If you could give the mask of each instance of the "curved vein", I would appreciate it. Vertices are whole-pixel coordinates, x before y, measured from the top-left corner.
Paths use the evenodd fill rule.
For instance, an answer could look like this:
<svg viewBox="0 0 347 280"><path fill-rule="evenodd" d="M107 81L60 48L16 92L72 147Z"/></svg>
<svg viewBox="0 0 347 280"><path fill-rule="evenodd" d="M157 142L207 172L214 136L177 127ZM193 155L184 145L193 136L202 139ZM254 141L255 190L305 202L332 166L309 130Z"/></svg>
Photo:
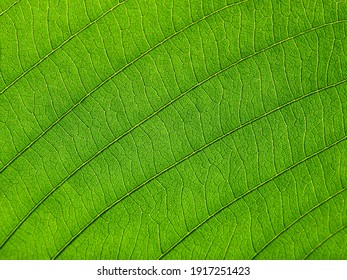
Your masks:
<svg viewBox="0 0 347 280"><path fill-rule="evenodd" d="M308 33L327 26L340 23L347 22L347 20L341 20L320 25L279 41L249 55L244 57L209 76L200 82L196 84L170 101L148 116L143 120L125 132L119 137L117 139L121 138L132 131L135 128L145 122L152 117L190 92L213 78L235 66L246 60L286 42L293 39ZM164 41L162 41L144 53L128 64L123 67L113 74L106 79L91 91L83 97L67 111L62 115L53 123L48 127L40 134L28 145L0 169L0 173L7 169L12 163L57 124L78 106L93 93L100 88L118 74L125 69L150 52L155 48L164 43ZM175 36L179 33L192 26L193 24L184 28L164 40L167 40Z"/></svg>
<svg viewBox="0 0 347 280"><path fill-rule="evenodd" d="M85 95L76 103L71 107L64 113L54 122L43 131L31 142L15 156L0 169L0 173L2 172L27 150L41 138L50 130L57 124L77 107L86 99L105 84L127 68L129 67L145 56L150 53L164 43L169 40L200 22L222 11L233 6L237 5L250 0L243 0L243 1L236 3L231 4L226 6L207 15L179 30L169 36L152 47L145 52L140 55L130 62L125 65L107 78Z"/></svg>
<svg viewBox="0 0 347 280"><path fill-rule="evenodd" d="M303 218L315 210L319 207L323 205L341 193L347 190L347 188L344 188L330 196L321 202L319 203L314 207L309 209L309 210L302 214L296 219L276 235L262 247L259 251L255 253L251 259L254 259L263 251L274 241L285 232L295 224L301 220Z"/></svg>
<svg viewBox="0 0 347 280"><path fill-rule="evenodd" d="M344 225L344 226L340 228L336 231L333 233L332 233L329 235L323 240L314 247L307 255L303 258L304 260L309 258L312 253L313 253L321 246L331 238L346 228L347 228L347 225Z"/></svg>
<svg viewBox="0 0 347 280"><path fill-rule="evenodd" d="M123 0L125 1L119 3L111 8L89 23L84 27L69 37L59 45L55 48L53 49L47 54L25 71L16 78L13 81L6 85L6 87L0 91L0 95L2 94L17 82L45 60L58 50L60 49L67 43L92 25L101 19L108 14L121 5L127 2L129 0ZM18 3L19 1L15 2Z"/></svg>
<svg viewBox="0 0 347 280"><path fill-rule="evenodd" d="M256 186L243 194L240 196L234 199L210 215L204 220L188 232L174 244L157 259L161 259L169 253L178 245L194 232L207 222L227 208L239 200L245 197L251 193L257 190L271 181L275 179L289 171L297 166L318 155L335 146L343 141L347 139L347 136L346 136L326 147L322 149L294 164L281 171L281 172L261 183Z"/></svg>
<svg viewBox="0 0 347 280"><path fill-rule="evenodd" d="M1 16L4 14L18 3L21 1L19 0L18 0L13 3L3 11L0 13L0 17Z"/></svg>
<svg viewBox="0 0 347 280"><path fill-rule="evenodd" d="M146 122L153 117L170 105L174 103L187 94L213 78L233 67L244 61L253 57L258 54L266 51L289 40L290 40L307 33L329 25L342 22L340 20L335 22L327 23L304 31L295 35L282 40L275 43L265 48L251 54L214 73L195 85L190 88L170 101L138 123L129 129L112 141L106 145L79 166L66 177L56 186L49 192L29 211L4 240L0 245L0 249L2 248L18 229L44 201L51 195L61 186L75 174L85 166L115 143L130 133L135 129ZM295 99L266 113L261 116L256 118L251 121L245 123L239 127L229 132L230 134L254 121L282 108L291 104L292 103L309 96L320 91L333 87L346 82L346 79L339 82L314 91L305 95ZM209 143L213 144L215 142L219 141L221 137L220 137ZM80 100L79 104L84 100ZM0 171L2 172L5 168ZM343 22L347 21L345 19ZM197 150L196 152L201 151Z"/></svg>
<svg viewBox="0 0 347 280"><path fill-rule="evenodd" d="M173 168L210 146L237 131L249 125L250 125L258 120L263 118L292 104L296 102L323 90L321 89L306 95L293 100L264 114L255 118L232 130L224 134L210 142L201 147L195 151L189 154L173 164L162 170L133 189L112 203L99 213L91 220L75 235L57 252L53 259L57 258L69 245L80 235L93 223L100 217L116 205L125 199L132 194L140 189L147 184ZM298 162L298 164L302 162ZM346 82L347 80L343 81Z"/></svg>

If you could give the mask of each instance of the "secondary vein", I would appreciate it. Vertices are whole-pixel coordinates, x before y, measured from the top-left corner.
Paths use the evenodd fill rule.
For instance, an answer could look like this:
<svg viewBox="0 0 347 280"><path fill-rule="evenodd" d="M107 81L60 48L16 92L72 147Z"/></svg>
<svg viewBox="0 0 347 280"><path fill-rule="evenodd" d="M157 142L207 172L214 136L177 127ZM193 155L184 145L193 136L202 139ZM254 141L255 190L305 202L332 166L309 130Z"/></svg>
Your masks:
<svg viewBox="0 0 347 280"><path fill-rule="evenodd" d="M20 227L42 203L56 191L61 186L75 174L94 159L106 150L115 143L127 135L135 129L146 122L161 111L170 105L177 101L188 93L215 77L233 67L246 60L251 58L256 55L270 49L287 41L290 40L314 30L336 23L340 23L342 21L337 21L335 22L327 23L304 31L292 36L277 42L265 48L251 54L239 60L220 70L209 76L202 81L193 86L154 112L119 136L115 139L106 145L79 166L67 176L38 202L23 218L9 234L1 244L0 247L1 249ZM308 96L315 93L320 91L347 82L344 80L334 84L312 92L306 95L302 96L272 110L261 116L256 118L229 132L228 134L240 129L248 124L273 112L281 108ZM209 143L210 145L220 140L223 136L216 139ZM206 144L205 146L195 151L194 154L205 148ZM187 158L185 157L178 162L184 161Z"/></svg>
<svg viewBox="0 0 347 280"><path fill-rule="evenodd" d="M57 257L64 251L66 247L70 244L84 231L93 223L100 217L116 205L132 194L140 189L147 184L178 165L195 155L217 142L243 128L253 123L258 120L263 118L283 108L315 93L317 93L317 91L314 92L303 97L298 98L289 102L266 113L245 123L237 128L234 129L207 143L203 146L167 167L156 174L139 185L111 204L98 214L83 227L76 235L71 238L69 242L64 245L53 258L53 259ZM347 137L344 137L341 141Z"/></svg>
<svg viewBox="0 0 347 280"><path fill-rule="evenodd" d="M127 68L129 67L148 54L169 40L193 26L199 22L204 20L226 9L250 0L245 0L240 2L231 4L226 6L211 13L195 21L183 28L177 31L147 50L147 51L143 53L131 61L115 72L99 84L89 92L85 95L77 102L64 113L60 117L44 130L32 141L24 148L19 152L9 161L0 169L0 173L7 169L11 164L27 150L63 119L90 96L100 88Z"/></svg>

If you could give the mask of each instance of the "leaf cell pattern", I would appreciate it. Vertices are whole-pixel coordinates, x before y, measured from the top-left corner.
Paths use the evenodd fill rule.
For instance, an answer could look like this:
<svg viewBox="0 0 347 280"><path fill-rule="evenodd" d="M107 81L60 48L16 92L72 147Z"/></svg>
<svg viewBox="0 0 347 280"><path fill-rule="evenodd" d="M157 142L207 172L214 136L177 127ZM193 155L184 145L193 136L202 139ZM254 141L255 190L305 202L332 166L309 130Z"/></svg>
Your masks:
<svg viewBox="0 0 347 280"><path fill-rule="evenodd" d="M298 0L292 1L266 0L185 0L179 1L139 0L77 1L5 0L0 3L1 43L0 120L0 259L347 259L347 253L347 118L347 0Z"/></svg>

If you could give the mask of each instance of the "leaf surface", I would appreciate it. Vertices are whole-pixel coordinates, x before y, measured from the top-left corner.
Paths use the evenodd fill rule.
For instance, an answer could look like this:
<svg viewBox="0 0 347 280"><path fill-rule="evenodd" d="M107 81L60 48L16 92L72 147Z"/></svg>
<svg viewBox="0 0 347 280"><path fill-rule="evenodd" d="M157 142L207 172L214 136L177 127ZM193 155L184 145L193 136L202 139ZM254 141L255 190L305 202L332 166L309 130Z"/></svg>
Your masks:
<svg viewBox="0 0 347 280"><path fill-rule="evenodd" d="M0 155L0 259L347 259L347 138L347 1L262 1L258 0L226 1L186 0L182 1L134 0L112 1L5 1L1 4Z"/></svg>

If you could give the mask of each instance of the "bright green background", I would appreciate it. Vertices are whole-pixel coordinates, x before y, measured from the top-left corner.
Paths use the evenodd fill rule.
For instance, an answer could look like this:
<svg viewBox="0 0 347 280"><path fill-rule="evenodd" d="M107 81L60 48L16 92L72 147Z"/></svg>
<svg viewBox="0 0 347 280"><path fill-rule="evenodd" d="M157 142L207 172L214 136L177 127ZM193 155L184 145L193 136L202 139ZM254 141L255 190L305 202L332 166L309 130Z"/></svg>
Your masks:
<svg viewBox="0 0 347 280"><path fill-rule="evenodd" d="M347 133L347 1L329 0L300 1L260 0L231 1L171 0L82 1L2 0L1 4L0 157L0 259L7 259L270 259L347 259Z"/></svg>

